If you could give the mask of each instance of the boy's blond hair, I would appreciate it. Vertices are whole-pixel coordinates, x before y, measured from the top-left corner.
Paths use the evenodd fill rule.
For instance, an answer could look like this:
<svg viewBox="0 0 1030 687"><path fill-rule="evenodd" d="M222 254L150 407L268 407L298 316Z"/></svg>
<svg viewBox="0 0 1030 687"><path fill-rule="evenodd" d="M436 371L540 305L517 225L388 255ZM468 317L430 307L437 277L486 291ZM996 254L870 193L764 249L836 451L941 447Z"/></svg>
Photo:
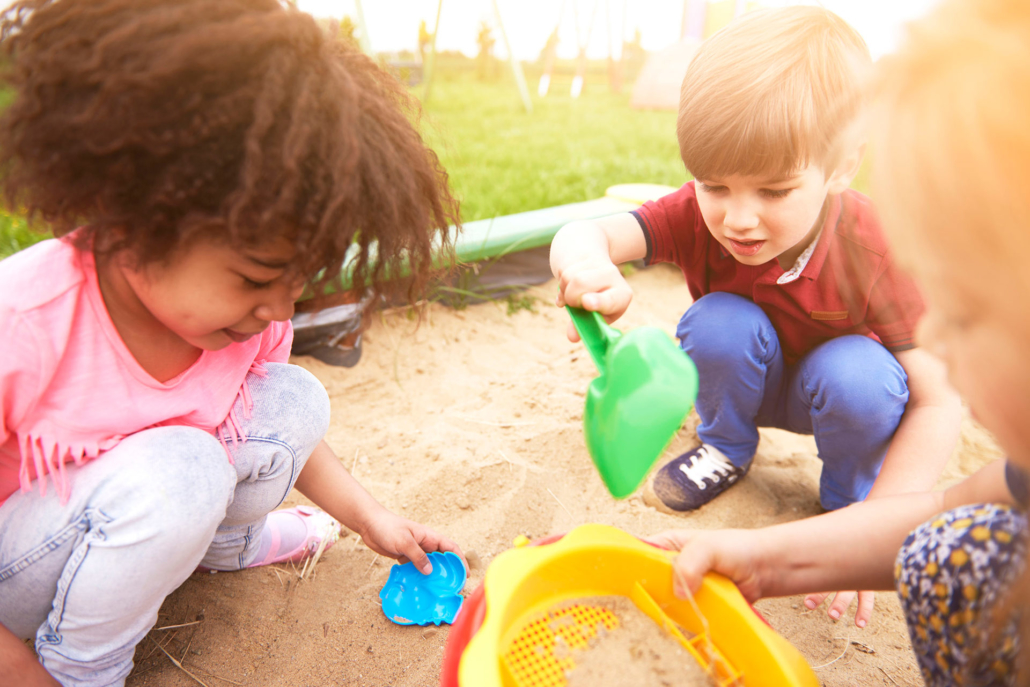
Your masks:
<svg viewBox="0 0 1030 687"><path fill-rule="evenodd" d="M785 178L810 163L821 165L827 174L835 168L843 151L843 137L860 112L871 59L863 38L838 16L820 7L801 6L747 13L705 41L691 63L682 85L677 130L682 158L689 172L700 179L715 179L737 174L767 178Z"/></svg>
<svg viewBox="0 0 1030 687"><path fill-rule="evenodd" d="M1023 0L966 0L947 2L932 15L912 27L907 44L897 55L884 59L880 72L873 173L875 194L898 254L924 278L946 287L974 313L1005 308L1007 317L1030 333L1030 57L1030 4Z"/></svg>

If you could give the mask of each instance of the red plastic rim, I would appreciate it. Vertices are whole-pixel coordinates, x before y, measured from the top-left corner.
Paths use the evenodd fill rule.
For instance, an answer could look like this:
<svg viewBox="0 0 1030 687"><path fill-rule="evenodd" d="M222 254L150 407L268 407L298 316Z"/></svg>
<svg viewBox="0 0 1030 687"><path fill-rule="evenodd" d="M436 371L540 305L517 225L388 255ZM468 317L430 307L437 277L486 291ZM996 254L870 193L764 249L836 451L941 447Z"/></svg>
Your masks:
<svg viewBox="0 0 1030 687"><path fill-rule="evenodd" d="M459 687L458 671L461 658L466 647L481 626L485 615L485 590L482 583L471 595L466 598L452 626L446 644L441 668L440 687ZM560 540L565 534L561 533L530 542L530 547L550 544Z"/></svg>

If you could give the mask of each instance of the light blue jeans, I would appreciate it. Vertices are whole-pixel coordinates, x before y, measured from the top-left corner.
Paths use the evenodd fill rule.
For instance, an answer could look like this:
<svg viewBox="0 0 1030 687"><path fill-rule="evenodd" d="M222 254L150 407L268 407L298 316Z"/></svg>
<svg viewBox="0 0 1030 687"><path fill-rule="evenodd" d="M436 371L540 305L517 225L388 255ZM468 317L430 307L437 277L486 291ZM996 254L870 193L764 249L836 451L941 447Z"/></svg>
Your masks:
<svg viewBox="0 0 1030 687"><path fill-rule="evenodd" d="M865 336L851 335L834 338L812 350L793 366L785 364L775 328L761 308L752 301L733 294L718 292L703 296L688 309L676 331L682 347L697 366L700 386L696 406L701 422L697 432L701 441L717 448L736 466L745 467L754 457L759 439L758 427L774 427L814 436L823 467L820 480L821 505L831 511L865 499L878 475L890 443L904 413L909 396L906 373L895 357L881 344Z"/></svg>
<svg viewBox="0 0 1030 687"><path fill-rule="evenodd" d="M255 557L266 514L283 502L312 451L324 437L329 421L329 399L323 386L307 370L288 364L267 364L268 377L247 376L253 400L253 417L241 421L246 443L228 444L236 465L231 465L221 444L212 435L195 428L172 426L149 429L130 436L98 459L78 467L68 465L71 499L63 507L54 493L15 493L0 508L0 622L20 638L35 637L35 648L45 668L63 685L98 687L123 684L132 667L135 647L155 623L162 601L201 564L216 570L239 570ZM237 414L243 419L241 400L237 400Z"/></svg>

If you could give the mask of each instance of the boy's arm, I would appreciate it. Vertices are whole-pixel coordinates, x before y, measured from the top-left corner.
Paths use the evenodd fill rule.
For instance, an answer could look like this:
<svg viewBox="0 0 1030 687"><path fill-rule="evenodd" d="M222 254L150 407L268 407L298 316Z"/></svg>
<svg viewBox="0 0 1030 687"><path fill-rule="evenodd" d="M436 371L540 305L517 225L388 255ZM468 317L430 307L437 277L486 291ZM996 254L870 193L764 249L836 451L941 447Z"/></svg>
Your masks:
<svg viewBox="0 0 1030 687"><path fill-rule="evenodd" d="M550 261L553 273L557 278L571 264L583 259L601 256L616 265L645 257L647 248L645 237L637 219L630 213L620 213L598 219L573 221L563 226L555 236L551 244Z"/></svg>
<svg viewBox="0 0 1030 687"><path fill-rule="evenodd" d="M426 554L435 551L450 551L456 553L467 567L464 556L457 544L429 528L392 513L372 497L349 473L326 442L322 441L311 454L295 485L299 491L345 526L358 533L370 548L381 555L404 561L409 559L424 575L432 571L432 566Z"/></svg>
<svg viewBox="0 0 1030 687"><path fill-rule="evenodd" d="M960 396L948 383L945 364L924 349L917 348L894 353L908 376L909 399L901 421L888 449L883 465L868 497L875 498L890 495L926 491L934 487L958 440L962 416Z"/></svg>
<svg viewBox="0 0 1030 687"><path fill-rule="evenodd" d="M553 274L559 281L558 306L570 305L602 313L610 323L622 315L632 298L632 292L616 265L645 257L647 250L645 237L636 218L628 212L594 220L576 221L563 226L551 242L550 261Z"/></svg>

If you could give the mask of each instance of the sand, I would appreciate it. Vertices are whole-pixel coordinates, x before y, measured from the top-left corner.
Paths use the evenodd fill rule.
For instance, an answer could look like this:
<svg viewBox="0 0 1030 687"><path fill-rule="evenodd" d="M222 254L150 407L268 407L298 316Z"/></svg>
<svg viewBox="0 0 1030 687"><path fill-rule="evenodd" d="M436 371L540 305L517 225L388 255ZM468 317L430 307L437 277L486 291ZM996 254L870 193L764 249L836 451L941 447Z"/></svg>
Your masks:
<svg viewBox="0 0 1030 687"><path fill-rule="evenodd" d="M420 328L404 309L377 315L365 338L364 358L355 369L334 368L305 357L294 358L326 384L333 404L333 421L326 439L349 469L387 507L446 532L480 562L470 574L468 592L480 584L485 567L521 533L533 538L567 531L588 521L613 525L640 536L675 527L755 527L817 514L819 463L812 438L764 429L755 465L741 483L698 512L686 516L660 512L641 493L618 503L609 496L593 468L582 442L581 423L584 391L595 370L583 347L565 340L565 314L551 305L556 288L552 282L529 292L538 298L535 310L508 314L507 303L485 303L460 311L431 306ZM261 686L386 685L394 687L436 686L447 628L398 627L384 617L377 599L392 562L373 554L351 533L327 553L303 581L289 567L193 576L164 603L158 625L139 646L130 687L198 684L163 653L158 643L204 684ZM883 593L868 628L855 629L851 614L834 624L822 609L806 611L800 596L757 603L774 628L795 643L826 687L921 685L899 606L893 594ZM636 273L629 280L638 295L619 326L658 325L671 333L691 298L677 269L661 266ZM1000 455L989 435L967 418L960 445L941 482L950 483ZM666 454L667 459L692 446L697 439L687 425ZM295 492L287 504L306 502Z"/></svg>
<svg viewBox="0 0 1030 687"><path fill-rule="evenodd" d="M576 666L567 673L569 687L711 687L715 683L692 655L670 635L637 608L631 600L621 596L608 596L577 599L575 603L609 609L618 619L618 626L607 632L602 624L598 629L598 635L591 640L588 648L571 651Z"/></svg>

